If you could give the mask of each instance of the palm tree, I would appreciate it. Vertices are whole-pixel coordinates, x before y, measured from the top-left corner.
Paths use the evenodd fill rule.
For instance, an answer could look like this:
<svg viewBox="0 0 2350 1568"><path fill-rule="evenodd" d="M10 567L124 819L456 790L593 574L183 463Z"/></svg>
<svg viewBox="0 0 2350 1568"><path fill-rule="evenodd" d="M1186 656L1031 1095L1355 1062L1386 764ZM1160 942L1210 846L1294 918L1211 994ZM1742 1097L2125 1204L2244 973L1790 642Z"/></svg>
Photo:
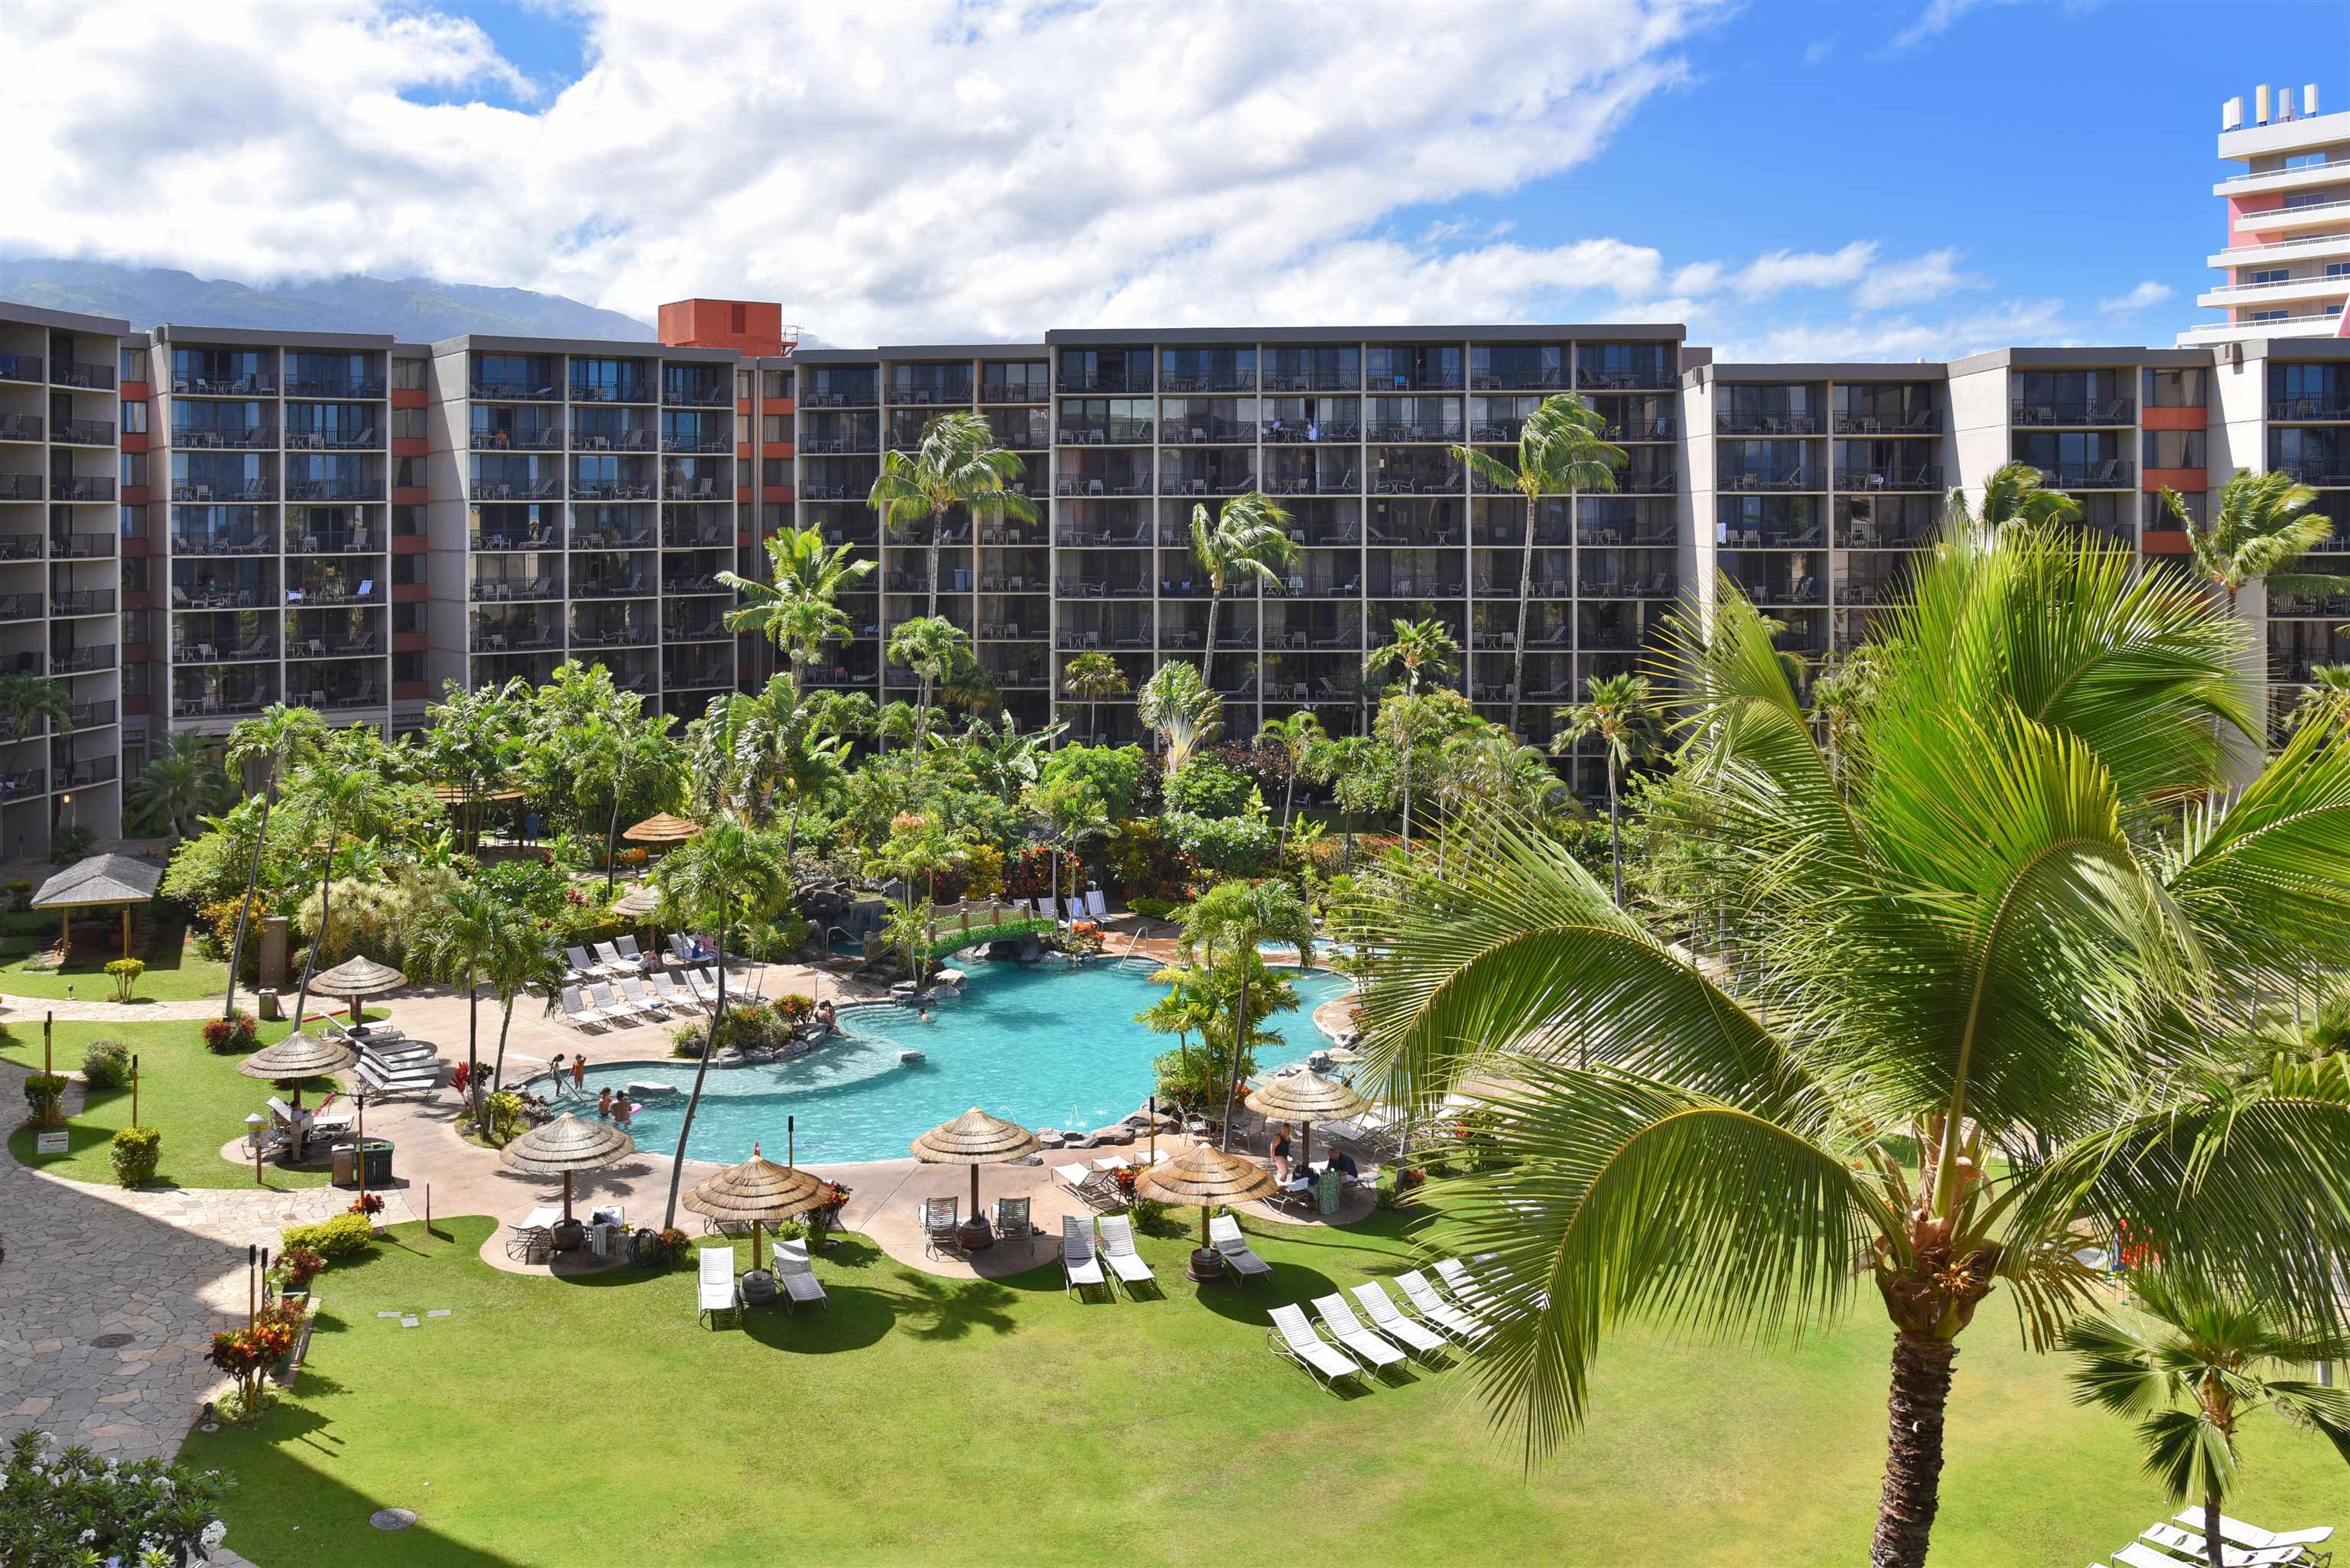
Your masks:
<svg viewBox="0 0 2350 1568"><path fill-rule="evenodd" d="M1035 732L1022 732L1016 715L1005 713L998 722L976 718L970 721L962 735L951 737L933 732L930 742L934 750L951 752L982 789L1003 805L1013 806L1037 780L1052 745L1066 732L1066 722L1053 722Z"/></svg>
<svg viewBox="0 0 2350 1568"><path fill-rule="evenodd" d="M1865 643L1827 669L1812 686L1810 711L1824 742L1825 756L1832 775L1841 776L1843 756L1865 723L1875 699L1876 672L1873 653Z"/></svg>
<svg viewBox="0 0 2350 1568"><path fill-rule="evenodd" d="M1392 665L1400 665L1405 673L1408 695L1418 695L1423 677L1445 679L1457 671L1460 646L1440 618L1416 621L1396 618L1392 640L1373 649L1365 660L1366 673L1375 673Z"/></svg>
<svg viewBox="0 0 2350 1568"><path fill-rule="evenodd" d="M2287 719L2288 727L2296 728L2313 724L2350 723L2350 664L2314 665L2308 683Z"/></svg>
<svg viewBox="0 0 2350 1568"><path fill-rule="evenodd" d="M904 621L890 634L887 655L893 661L913 670L919 681L909 774L918 766L925 746L933 690L970 658L970 638L951 622L934 614Z"/></svg>
<svg viewBox="0 0 2350 1568"><path fill-rule="evenodd" d="M2012 461L1997 469L1986 482L1979 510L1970 508L1962 488L1951 487L1945 499L1945 530L1967 531L1980 526L1995 530L2015 523L2039 527L2077 521L2083 513L2079 503L2064 493L2042 488L2043 473L2028 464Z"/></svg>
<svg viewBox="0 0 2350 1568"><path fill-rule="evenodd" d="M143 836L192 839L198 836L201 818L224 812L234 803L230 782L211 750L211 738L194 731L182 730L170 733L162 749L130 784L126 802L131 828Z"/></svg>
<svg viewBox="0 0 2350 1568"><path fill-rule="evenodd" d="M1887 1461L1871 1563L1916 1568L1927 1558L1957 1343L1992 1289L2004 1286L2037 1346L2095 1298L2076 1252L2087 1236L2154 1235L2178 1277L2231 1282L2289 1320L2339 1328L2350 1225L2338 1184L2350 1153L2350 1075L2282 1063L2251 1085L2227 1077L2220 1037L2245 992L2282 994L2314 953L2350 941L2350 734L2305 729L2244 789L2200 804L2227 764L2218 729L2258 732L2231 674L2245 632L2196 587L2099 539L2025 526L1946 537L1879 639L1879 700L1840 788L1751 603L1727 593L1710 639L1685 633L1668 663L1688 703L1687 826L1733 867L1752 961L1729 973L1649 930L1547 836L1508 831L1442 880L1343 909L1339 927L1371 950L1362 1006L1383 1099L1424 1108L1475 1074L1514 1085L1489 1100L1498 1166L1463 1181L1449 1250L1494 1252L1487 1283L1505 1306L1480 1360L1487 1397L1534 1456L1582 1423L1599 1335L1626 1320L1704 1321L1717 1333L1774 1337L1813 1331L1859 1295L1882 1300L1894 1330ZM1570 1065L1579 1038L1603 1043L1590 1067Z"/></svg>
<svg viewBox="0 0 2350 1568"><path fill-rule="evenodd" d="M530 988L536 987L545 1000L545 1011L551 1015L557 1008L567 966L559 955L552 934L536 916L516 902L492 898L478 958L478 978L488 984L500 1007L500 1027L490 1085L493 1094L502 1085L504 1057L515 1003ZM485 1096L481 1129L486 1139L489 1125Z"/></svg>
<svg viewBox="0 0 2350 1568"><path fill-rule="evenodd" d="M36 676L0 675L0 744L26 737L45 720L60 737L73 732L73 704L66 686L60 680Z"/></svg>
<svg viewBox="0 0 2350 1568"><path fill-rule="evenodd" d="M1282 864L1293 816L1295 782L1316 744L1327 739L1326 732L1312 711L1301 708L1284 720L1267 722L1260 735L1281 752L1285 780L1282 820L1276 852L1276 864Z"/></svg>
<svg viewBox="0 0 2350 1568"><path fill-rule="evenodd" d="M1295 564L1300 548L1286 532L1290 515L1280 504L1253 490L1225 500L1212 521L1205 504L1195 504L1191 522L1191 551L1211 591L1201 672L1203 680L1211 685L1218 616L1224 589L1238 583L1270 584L1277 590L1283 582L1275 568Z"/></svg>
<svg viewBox="0 0 2350 1568"><path fill-rule="evenodd" d="M1249 1033L1248 991L1250 976L1260 963L1259 944L1271 943L1297 948L1301 966L1310 964L1315 934L1311 916L1286 880L1269 880L1254 884L1234 880L1219 884L1199 898L1185 914L1180 939L1180 949L1204 968L1230 971L1236 979L1232 1067L1226 1085L1222 1147L1228 1150L1232 1112Z"/></svg>
<svg viewBox="0 0 2350 1568"><path fill-rule="evenodd" d="M804 669L821 659L824 643L842 638L849 629L847 616L837 607L837 597L876 569L874 561L852 559L855 545L827 545L819 528L805 527L781 531L765 540L774 580L765 584L728 572L718 573L718 580L735 590L746 602L725 617L728 629L768 638L786 654L794 697L802 691Z"/></svg>
<svg viewBox="0 0 2350 1568"><path fill-rule="evenodd" d="M2272 594L2326 594L2350 589L2350 576L2293 571L2300 559L2330 538L2334 525L2328 517L2307 511L2319 499L2318 493L2286 470L2256 473L2240 468L2223 487L2217 517L2208 528L2197 521L2177 492L2166 487L2161 493L2165 505L2189 537L2193 570L2228 600L2230 609L2239 608L2241 589L2253 580L2264 580Z"/></svg>
<svg viewBox="0 0 2350 1568"><path fill-rule="evenodd" d="M331 742L296 775L295 784L307 807L316 814L321 833L319 880L320 911L318 924L308 943L293 1016L297 1033L306 1020L307 993L331 925L331 888L336 857L347 828L366 823L380 811L389 781L378 769L338 763L336 746Z"/></svg>
<svg viewBox="0 0 2350 1568"><path fill-rule="evenodd" d="M788 902L791 888L788 865L774 842L729 815L710 823L694 841L663 858L656 877L662 892L662 918L671 927L682 929L704 921L714 929L717 979L716 1003L682 1121L670 1184L663 1229L673 1227L689 1137L703 1088L709 1061L719 1046L726 1013L726 953L729 929L736 922L755 923L771 918Z"/></svg>
<svg viewBox="0 0 2350 1568"><path fill-rule="evenodd" d="M1587 682L1587 701L1557 710L1555 717L1564 726L1553 741L1554 752L1569 752L1576 740L1589 734L1601 740L1606 756L1614 901L1623 903L1623 875L1618 801L1621 772L1655 754L1662 741L1662 724L1650 701L1650 684L1644 675L1592 676Z"/></svg>
<svg viewBox="0 0 2350 1568"><path fill-rule="evenodd" d="M1023 460L998 446L991 425L974 411L941 414L928 422L914 453L893 450L886 452L867 502L888 522L902 524L930 523L927 618L938 613L941 538L947 513L956 505L1024 522L1035 522L1037 510L1025 495L1008 487L1024 471Z"/></svg>
<svg viewBox="0 0 2350 1568"><path fill-rule="evenodd" d="M411 942L411 958L424 973L465 988L468 1017L468 1093L479 1096L478 1023L478 992L483 971L503 943L499 923L509 907L479 885L465 883L432 907Z"/></svg>
<svg viewBox="0 0 2350 1568"><path fill-rule="evenodd" d="M1544 496L1573 496L1583 489L1614 491L1617 472L1629 463L1629 453L1604 440L1607 419L1572 392L1551 395L1523 422L1513 468L1475 447L1455 445L1452 453L1478 477L1497 489L1517 491L1524 499L1524 529L1507 728L1517 733L1520 694L1523 689L1538 515Z"/></svg>
<svg viewBox="0 0 2350 1568"><path fill-rule="evenodd" d="M1080 653L1064 665L1062 677L1065 692L1087 703L1087 743L1098 742L1100 739L1097 711L1099 701L1122 695L1130 691L1130 682L1124 670L1111 655L1097 650Z"/></svg>
<svg viewBox="0 0 2350 1568"><path fill-rule="evenodd" d="M261 813L233 940L223 1019L233 1018L244 946L267 835L270 810L276 796L278 778L320 749L328 732L322 714L313 709L274 702L256 718L238 722L230 732L225 754L226 765L241 774L256 762L264 763Z"/></svg>
<svg viewBox="0 0 2350 1568"><path fill-rule="evenodd" d="M1159 738L1165 772L1170 778L1200 749L1211 742L1222 729L1222 699L1208 688L1199 667L1180 659L1162 664L1138 693L1138 718Z"/></svg>
<svg viewBox="0 0 2350 1568"><path fill-rule="evenodd" d="M2242 1421L2262 1408L2272 1409L2294 1428L2319 1431L2350 1462L2350 1392L2274 1373L2333 1359L2343 1352L2337 1340L2296 1330L2263 1303L2215 1291L2207 1282L2171 1278L2165 1270L2134 1272L2128 1279L2140 1317L2090 1316L2067 1328L2063 1342L2075 1355L2074 1402L2135 1418L2146 1473L2160 1481L2170 1503L2200 1505L2208 1568L2226 1568L2220 1519L2242 1469L2238 1438Z"/></svg>

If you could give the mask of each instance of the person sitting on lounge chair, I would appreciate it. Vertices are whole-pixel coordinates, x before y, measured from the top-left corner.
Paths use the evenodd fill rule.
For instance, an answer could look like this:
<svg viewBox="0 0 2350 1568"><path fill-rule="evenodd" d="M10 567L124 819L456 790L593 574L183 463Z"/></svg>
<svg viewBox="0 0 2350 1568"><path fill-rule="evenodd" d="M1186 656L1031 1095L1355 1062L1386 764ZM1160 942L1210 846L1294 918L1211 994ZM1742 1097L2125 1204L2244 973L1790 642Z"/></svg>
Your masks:
<svg viewBox="0 0 2350 1568"><path fill-rule="evenodd" d="M1332 1147L1329 1158L1329 1166L1338 1171L1347 1181L1352 1182L1360 1180L1359 1167L1352 1156L1342 1149Z"/></svg>

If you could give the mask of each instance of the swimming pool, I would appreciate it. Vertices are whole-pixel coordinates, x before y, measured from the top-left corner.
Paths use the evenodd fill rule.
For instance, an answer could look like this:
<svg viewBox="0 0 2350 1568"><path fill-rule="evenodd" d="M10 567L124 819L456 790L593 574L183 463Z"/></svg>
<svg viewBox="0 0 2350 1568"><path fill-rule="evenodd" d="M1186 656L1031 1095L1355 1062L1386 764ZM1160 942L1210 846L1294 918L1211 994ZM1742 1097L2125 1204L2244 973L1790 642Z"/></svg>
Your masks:
<svg viewBox="0 0 2350 1568"><path fill-rule="evenodd" d="M905 1158L911 1137L975 1105L1029 1127L1094 1128L1131 1113L1152 1092L1154 1059L1176 1044L1132 1021L1162 993L1146 963L1024 968L975 963L964 995L941 1005L926 1026L910 1009L889 1005L844 1009L841 1017L848 1034L788 1064L711 1069L688 1150L693 1158L733 1163L748 1158L755 1138L772 1158L783 1159L786 1116L796 1117L795 1159L804 1164ZM696 1064L686 1061L599 1063L590 1044L586 1099L632 1080L674 1083L677 1095L643 1099L629 1131L649 1151L673 1151ZM1349 989L1344 977L1319 971L1293 976L1301 1006L1272 1021L1287 1048L1259 1054L1263 1068L1299 1059L1328 1043L1311 1018L1315 1008ZM899 1054L910 1048L926 1054L921 1064L900 1064Z"/></svg>

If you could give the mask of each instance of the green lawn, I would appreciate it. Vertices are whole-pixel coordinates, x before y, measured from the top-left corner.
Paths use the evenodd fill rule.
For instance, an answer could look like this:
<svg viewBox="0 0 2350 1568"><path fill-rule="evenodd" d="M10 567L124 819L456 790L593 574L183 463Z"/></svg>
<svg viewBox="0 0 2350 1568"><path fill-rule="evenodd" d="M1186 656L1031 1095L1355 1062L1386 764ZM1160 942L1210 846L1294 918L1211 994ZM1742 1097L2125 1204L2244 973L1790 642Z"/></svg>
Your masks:
<svg viewBox="0 0 2350 1568"><path fill-rule="evenodd" d="M90 1042L106 1038L120 1040L140 1057L140 1117L163 1132L159 1182L190 1188L248 1188L254 1185L253 1168L228 1164L218 1157L221 1146L243 1132L244 1116L264 1108L272 1086L237 1073L238 1055L215 1055L203 1045L199 1021L125 1023L63 1022L55 1024L54 1060L59 1071L78 1071ZM131 1098L128 1090L88 1092L84 1111L69 1124L70 1152L63 1156L36 1157L33 1128L22 1127L10 1137L9 1150L20 1162L76 1179L111 1184L109 1147L113 1133L130 1122ZM40 1021L14 1020L0 1032L0 1057L38 1070L43 1059ZM279 1189L324 1185L328 1168L291 1169L265 1165L265 1185ZM290 1022L260 1024L260 1043L274 1043L290 1031ZM315 1105L332 1082L320 1078L305 1086L306 1104Z"/></svg>
<svg viewBox="0 0 2350 1568"><path fill-rule="evenodd" d="M1627 1335L1601 1364L1592 1428L1531 1476L1490 1433L1463 1369L1338 1399L1265 1350L1264 1303L1303 1299L1409 1262L1394 1215L1344 1235L1268 1225L1256 1241L1276 1272L1253 1293L1182 1280L1183 1241L1144 1240L1167 1298L1083 1305L1064 1298L1056 1265L993 1283L946 1282L889 1262L856 1236L818 1265L833 1298L829 1314L757 1314L743 1331L697 1326L691 1270L650 1277L629 1269L570 1282L503 1273L478 1261L489 1220L447 1220L439 1237L402 1225L376 1257L327 1272L317 1335L294 1396L256 1428L192 1436L182 1458L233 1472L227 1544L265 1568L293 1568L328 1548L338 1564L495 1568L587 1563L1074 1564L1277 1562L1333 1568L1465 1563L1769 1568L1864 1562L1882 1460L1887 1331L1865 1304L1853 1327L1775 1354ZM1992 1303L1960 1356L1936 1561L1974 1568L2070 1566L2106 1554L2168 1511L2141 1479L2123 1425L2069 1405L2058 1365L2022 1353L2002 1303ZM2340 1518L2342 1465L2321 1442L2263 1420L2246 1435L2251 1470L2238 1514L2282 1529ZM385 1505L416 1510L416 1529L380 1534L366 1519ZM378 1314L417 1313L416 1329Z"/></svg>
<svg viewBox="0 0 2350 1568"><path fill-rule="evenodd" d="M28 962L55 945L58 928L55 915L25 913L8 916L0 925L0 994L66 1000L69 985L77 1001L107 1001L113 996L114 980L104 971L105 963L121 955L114 917L84 919L76 923L76 942L67 965L60 969L27 969ZM190 1001L224 995L228 971L224 961L202 957L191 940L180 936L161 949L151 943L134 947L134 955L148 964L135 989L133 1002Z"/></svg>

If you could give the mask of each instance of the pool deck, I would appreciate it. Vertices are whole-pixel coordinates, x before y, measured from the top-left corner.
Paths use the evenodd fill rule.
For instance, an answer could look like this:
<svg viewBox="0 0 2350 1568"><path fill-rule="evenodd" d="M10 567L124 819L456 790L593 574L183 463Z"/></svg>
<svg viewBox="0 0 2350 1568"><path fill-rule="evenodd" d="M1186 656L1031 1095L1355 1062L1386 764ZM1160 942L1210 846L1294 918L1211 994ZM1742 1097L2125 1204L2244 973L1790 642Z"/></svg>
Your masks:
<svg viewBox="0 0 2350 1568"><path fill-rule="evenodd" d="M866 1234L895 1260L946 1278L993 1277L1049 1262L1057 1252L1062 1216L1094 1212L1054 1178L1051 1165L1147 1151L1147 1140L1076 1151L1042 1150L1035 1162L981 1168L982 1207L1005 1197L1030 1197L1033 1222L1048 1235L962 1258L927 1255L919 1216L924 1199L955 1197L968 1205L968 1167L923 1165L910 1158L806 1167L852 1189L841 1225ZM560 1205L560 1180L515 1173L458 1133L459 1099L446 1086L428 1096L403 1096L369 1104L367 1133L395 1142L395 1189L413 1213L435 1217L484 1213L511 1224L538 1207ZM511 1085L546 1069L556 1054L586 1054L591 1063L670 1059L669 1024L654 1022L596 1031L578 1030L527 1002L517 1008L507 1037L504 1077ZM615 1168L574 1176L574 1210L582 1219L598 1205L622 1204L631 1227L659 1224L666 1210L673 1155L644 1148ZM376 1001L409 1035L431 1040L452 1064L466 1058L467 1011L464 997L446 988L418 987ZM800 965L731 966L729 983L768 996L795 992L847 1002L886 1000L886 991ZM1362 1189L1329 1220L1256 1202L1237 1210L1252 1224L1355 1223L1370 1211L1371 1195ZM479 1054L485 1066L496 1056L499 1012L486 998L479 1009ZM508 1259L503 1228L481 1251L490 1265L519 1273L549 1271ZM1348 1028L1347 997L1317 1008L1315 1021L1328 1033ZM1136 956L1163 961L1172 953L1171 935L1136 943ZM680 1184L681 1193L723 1167L689 1158ZM553 1269L559 1277L601 1266L568 1255ZM679 1227L699 1235L701 1220L680 1207ZM1263 1155L1235 1129L1235 1149ZM1185 1141L1161 1134L1161 1147L1181 1147ZM771 1147L762 1151L780 1162L787 1151ZM1123 956L1126 943L1113 941L1111 955Z"/></svg>

